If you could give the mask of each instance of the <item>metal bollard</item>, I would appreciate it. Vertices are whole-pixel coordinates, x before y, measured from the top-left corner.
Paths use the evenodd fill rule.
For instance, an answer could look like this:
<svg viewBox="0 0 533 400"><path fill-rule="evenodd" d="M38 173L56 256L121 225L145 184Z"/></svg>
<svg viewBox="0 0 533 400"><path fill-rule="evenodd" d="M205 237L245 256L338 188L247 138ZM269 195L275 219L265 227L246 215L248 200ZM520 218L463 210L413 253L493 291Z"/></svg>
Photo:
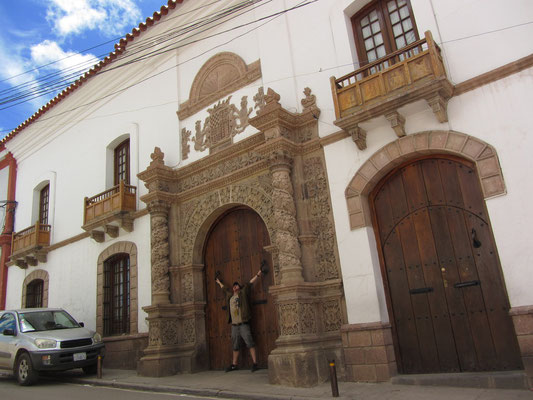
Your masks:
<svg viewBox="0 0 533 400"><path fill-rule="evenodd" d="M338 384L337 377L336 373L335 360L331 360L329 363L330 371L330 377L332 393L332 397L339 397Z"/></svg>
<svg viewBox="0 0 533 400"><path fill-rule="evenodd" d="M102 378L102 356L100 355L98 355L97 360L97 378L100 379Z"/></svg>

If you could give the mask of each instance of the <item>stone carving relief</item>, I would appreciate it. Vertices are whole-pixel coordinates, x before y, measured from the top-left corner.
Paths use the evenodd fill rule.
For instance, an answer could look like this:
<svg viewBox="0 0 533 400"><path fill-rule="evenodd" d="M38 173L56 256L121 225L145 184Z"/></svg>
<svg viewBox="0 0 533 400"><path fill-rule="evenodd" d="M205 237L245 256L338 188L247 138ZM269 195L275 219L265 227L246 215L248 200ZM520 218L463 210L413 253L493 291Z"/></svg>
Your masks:
<svg viewBox="0 0 533 400"><path fill-rule="evenodd" d="M257 212L264 220L268 228L273 227L272 198L271 194L265 186L258 185L258 179L245 184L233 185L212 192L204 196L191 200L192 206L180 207L181 219L184 223L180 225L181 249L180 253L181 257L180 264L191 264L195 261L192 258L194 244L199 230L208 217L217 209L225 204L244 204L249 206Z"/></svg>
<svg viewBox="0 0 533 400"><path fill-rule="evenodd" d="M316 268L315 273L318 280L321 281L339 278L339 272L336 265L335 246L335 237L334 228L330 218L331 212L331 208L325 171L320 157L313 157L304 160L304 174L305 178L304 185L305 196L309 212L310 224L311 233L317 237L315 254L316 264Z"/></svg>
<svg viewBox="0 0 533 400"><path fill-rule="evenodd" d="M179 105L179 109L177 113L180 121L192 115L196 112L229 94L252 83L261 78L261 70L260 61L258 60L250 64L246 64L243 59L236 54L228 52L222 52L215 55L208 60L206 62L198 72L191 86L190 94L188 100Z"/></svg>
<svg viewBox="0 0 533 400"><path fill-rule="evenodd" d="M248 108L248 96L242 96L240 104L240 108L230 102L232 95L225 100L220 101L215 105L207 110L210 115L204 119L203 125L201 120L195 121L194 135L191 139L191 131L184 127L181 131L181 137L182 159L184 160L188 158L190 150L189 141L193 142L195 151L203 151L207 149L214 150L225 145L232 143L233 137L242 132L249 126L249 120L253 109L261 109L266 104L263 86L260 87L257 94L253 98L255 104L253 108Z"/></svg>
<svg viewBox="0 0 533 400"><path fill-rule="evenodd" d="M183 321L183 343L194 343L196 340L196 336L195 323L194 319L187 319Z"/></svg>
<svg viewBox="0 0 533 400"><path fill-rule="evenodd" d="M194 274L191 272L186 272L183 277L182 282L183 290L182 288L183 298L183 302L190 302L194 300L193 276L193 275Z"/></svg>
<svg viewBox="0 0 533 400"><path fill-rule="evenodd" d="M186 128L182 128L181 135L181 151L182 159L184 160L188 159L188 156L190 151L190 147L188 143L191 135L191 131L187 130Z"/></svg>
<svg viewBox="0 0 533 400"><path fill-rule="evenodd" d="M201 121L196 121L195 126L195 135L192 139L196 151L202 151L208 148L211 150L219 145L226 143L231 143L234 136L244 131L249 124L248 119L253 109L248 107L247 96L243 96L241 100L240 109L230 103L231 95L226 100L218 102L217 104L207 110L210 115L204 119L203 128Z"/></svg>
<svg viewBox="0 0 533 400"><path fill-rule="evenodd" d="M324 328L326 332L338 331L341 327L342 323L342 314L338 300L333 300L322 303L323 312L324 320Z"/></svg>
<svg viewBox="0 0 533 400"><path fill-rule="evenodd" d="M211 181L239 170L256 163L261 160L257 154L253 153L246 153L227 160L212 167L199 172L189 177L182 179L178 182L178 191L183 192L190 189L198 187Z"/></svg>
<svg viewBox="0 0 533 400"><path fill-rule="evenodd" d="M168 214L168 204L161 202L155 201L148 204L151 220L151 253L152 275L152 292L169 292L170 282L168 272L169 267Z"/></svg>
<svg viewBox="0 0 533 400"><path fill-rule="evenodd" d="M281 336L290 336L304 334L317 333L317 328L316 315L314 309L314 305L311 303L292 303L288 304L280 304L278 307L278 314L280 325Z"/></svg>

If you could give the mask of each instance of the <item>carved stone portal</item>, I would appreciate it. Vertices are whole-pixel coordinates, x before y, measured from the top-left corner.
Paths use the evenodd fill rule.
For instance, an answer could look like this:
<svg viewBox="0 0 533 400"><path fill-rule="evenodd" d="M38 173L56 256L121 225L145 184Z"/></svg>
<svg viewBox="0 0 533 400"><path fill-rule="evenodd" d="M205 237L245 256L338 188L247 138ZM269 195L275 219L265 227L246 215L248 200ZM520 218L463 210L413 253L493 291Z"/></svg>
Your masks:
<svg viewBox="0 0 533 400"><path fill-rule="evenodd" d="M260 133L220 149L207 157L176 170L164 166L162 151L155 149L150 167L139 175L150 192L140 199L148 205L152 226L152 305L145 307L149 324L149 344L137 370L144 375L166 375L178 372L191 372L208 369L209 356L206 344L205 291L203 248L210 228L220 215L236 205L244 205L254 210L263 220L269 232L271 243L265 250L271 254L275 285L268 290L274 296L278 313L270 318L277 318L281 333L268 359L270 382L297 386L311 386L328 379L327 360L333 358L338 361L338 373L341 378L344 373L340 327L347 321L336 242L323 150L319 142L317 123L320 113L310 89L305 88L302 113L291 113L281 107L278 94L269 89L265 96L261 90L254 98L257 115L248 120L251 110L244 99L239 110L229 103L230 97L211 109L209 119L196 129L195 145L217 145L241 129L245 120ZM230 116L237 114L236 123L231 122Z"/></svg>

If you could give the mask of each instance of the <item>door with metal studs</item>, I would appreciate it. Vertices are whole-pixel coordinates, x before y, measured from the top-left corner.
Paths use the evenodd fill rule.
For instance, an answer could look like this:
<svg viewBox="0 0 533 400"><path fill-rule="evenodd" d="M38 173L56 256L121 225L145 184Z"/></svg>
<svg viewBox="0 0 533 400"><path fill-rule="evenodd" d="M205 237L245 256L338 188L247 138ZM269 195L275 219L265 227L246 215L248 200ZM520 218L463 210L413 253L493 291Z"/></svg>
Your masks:
<svg viewBox="0 0 533 400"><path fill-rule="evenodd" d="M416 160L395 169L377 185L370 197L375 229L392 326L399 371L403 373L425 373L522 369L522 363L513 324L508 313L510 308L497 252L478 177L473 165L461 159L443 156Z"/></svg>

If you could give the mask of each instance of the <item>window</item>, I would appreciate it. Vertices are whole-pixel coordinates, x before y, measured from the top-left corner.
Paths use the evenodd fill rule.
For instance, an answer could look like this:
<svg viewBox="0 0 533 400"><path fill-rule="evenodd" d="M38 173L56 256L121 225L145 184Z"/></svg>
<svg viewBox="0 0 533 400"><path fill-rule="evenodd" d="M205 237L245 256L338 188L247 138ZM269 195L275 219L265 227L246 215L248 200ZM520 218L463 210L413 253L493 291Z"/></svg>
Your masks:
<svg viewBox="0 0 533 400"><path fill-rule="evenodd" d="M129 138L121 143L115 148L114 153L114 185L118 185L122 179L126 185L130 183L130 170L129 149L130 145Z"/></svg>
<svg viewBox="0 0 533 400"><path fill-rule="evenodd" d="M352 17L352 21L360 65L363 66L418 40L419 38L409 0L377 0L362 9L362 10Z"/></svg>
<svg viewBox="0 0 533 400"><path fill-rule="evenodd" d="M41 279L35 279L27 285L26 294L26 308L36 308L43 307L43 295L44 281Z"/></svg>
<svg viewBox="0 0 533 400"><path fill-rule="evenodd" d="M129 254L121 253L108 258L104 263L103 274L104 288L103 311L103 332L105 336L129 333L130 329L130 323L129 319L130 311L130 263Z"/></svg>
<svg viewBox="0 0 533 400"><path fill-rule="evenodd" d="M0 334L3 334L4 330L9 329L15 331L16 327L16 323L14 315L9 313L5 313L0 319Z"/></svg>
<svg viewBox="0 0 533 400"><path fill-rule="evenodd" d="M42 224L47 225L48 223L49 201L49 198L50 186L48 183L40 192L39 209L39 222Z"/></svg>

